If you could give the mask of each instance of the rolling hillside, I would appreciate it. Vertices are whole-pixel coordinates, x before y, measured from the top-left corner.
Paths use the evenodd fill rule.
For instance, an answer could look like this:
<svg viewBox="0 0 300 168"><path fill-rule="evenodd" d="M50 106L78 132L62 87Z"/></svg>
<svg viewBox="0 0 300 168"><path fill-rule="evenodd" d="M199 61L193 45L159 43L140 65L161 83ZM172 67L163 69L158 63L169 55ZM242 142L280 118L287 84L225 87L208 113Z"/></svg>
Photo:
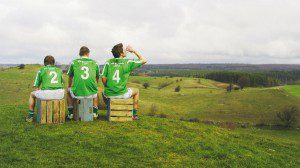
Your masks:
<svg viewBox="0 0 300 168"><path fill-rule="evenodd" d="M256 122L263 111L264 122L273 122L273 112L279 109L286 103L299 103L299 98L283 88L249 88L242 91L235 91L227 94L223 88L225 84L203 79L181 78L168 78L132 77L129 85L141 88L141 121L125 123L111 123L100 120L92 122L70 122L59 125L40 125L24 123L24 117L27 112L27 101L38 66L27 66L24 70L13 68L0 71L0 91L1 95L0 104L0 167L62 167L66 166L73 167L93 167L97 166L106 167L211 167L298 167L300 163L299 158L300 150L300 133L298 129L284 130L261 129L255 128L238 128L234 130L230 130L200 123L194 123L177 120L181 118L186 119L197 118L205 120ZM162 113L166 114L167 118L152 117L146 116L150 113L152 103L158 107L157 116ZM166 82L173 83L159 90L159 85ZM142 89L143 82L150 82L150 88ZM183 89L178 93L174 92L174 88L178 85ZM103 109L100 114L106 115Z"/></svg>

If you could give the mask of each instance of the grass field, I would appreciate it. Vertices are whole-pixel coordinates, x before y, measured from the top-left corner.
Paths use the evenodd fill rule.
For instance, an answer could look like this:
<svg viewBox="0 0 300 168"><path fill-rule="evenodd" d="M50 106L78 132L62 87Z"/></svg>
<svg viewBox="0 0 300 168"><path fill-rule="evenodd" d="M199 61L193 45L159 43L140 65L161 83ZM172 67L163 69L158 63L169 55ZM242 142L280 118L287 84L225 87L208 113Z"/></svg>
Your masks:
<svg viewBox="0 0 300 168"><path fill-rule="evenodd" d="M58 125L40 125L24 123L24 117L27 112L28 95L32 90L32 85L38 66L28 66L23 70L13 68L0 71L0 91L1 95L0 104L0 167L97 167L185 167L298 167L300 163L299 159L300 153L300 133L298 129L282 130L250 128L238 128L234 130L230 130L200 123L194 123L177 120L181 118L187 119L194 118L208 120L250 122L273 122L275 112L286 104L299 104L299 98L286 86L282 88L248 88L242 91L236 91L228 93L222 88L224 84L204 79L181 78L177 78L131 77L129 85L140 88L141 92L141 120L128 123L111 123L100 120L86 123L74 122ZM158 107L157 116L162 113L166 114L168 118L151 117L147 116L153 103ZM163 89L156 89L159 85L166 82L174 82ZM150 82L150 88L146 89L141 88L144 82ZM174 92L174 88L178 85L183 89L178 93ZM106 115L103 109L100 114Z"/></svg>
<svg viewBox="0 0 300 168"><path fill-rule="evenodd" d="M291 94L295 96L296 96L300 97L300 85L286 85L288 86L284 86L284 89Z"/></svg>

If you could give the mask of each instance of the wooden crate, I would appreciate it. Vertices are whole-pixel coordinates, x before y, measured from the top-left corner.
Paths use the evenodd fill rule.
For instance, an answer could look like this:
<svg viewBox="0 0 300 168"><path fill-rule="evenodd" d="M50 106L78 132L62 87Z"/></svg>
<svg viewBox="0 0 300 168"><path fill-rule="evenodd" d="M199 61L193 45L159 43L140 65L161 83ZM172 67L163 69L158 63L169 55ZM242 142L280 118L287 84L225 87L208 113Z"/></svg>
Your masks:
<svg viewBox="0 0 300 168"><path fill-rule="evenodd" d="M133 100L131 99L109 99L108 104L108 110L107 112L108 116L108 120L111 121L132 121L133 102Z"/></svg>
<svg viewBox="0 0 300 168"><path fill-rule="evenodd" d="M91 98L85 98L83 99L73 99L74 105L73 103L74 111L73 116L73 120L78 121L93 121L93 99Z"/></svg>
<svg viewBox="0 0 300 168"><path fill-rule="evenodd" d="M45 124L45 123L49 124L54 123L64 123L65 121L65 103L64 99L60 100L42 100L38 99L37 102L38 111L37 116L37 122L41 124Z"/></svg>

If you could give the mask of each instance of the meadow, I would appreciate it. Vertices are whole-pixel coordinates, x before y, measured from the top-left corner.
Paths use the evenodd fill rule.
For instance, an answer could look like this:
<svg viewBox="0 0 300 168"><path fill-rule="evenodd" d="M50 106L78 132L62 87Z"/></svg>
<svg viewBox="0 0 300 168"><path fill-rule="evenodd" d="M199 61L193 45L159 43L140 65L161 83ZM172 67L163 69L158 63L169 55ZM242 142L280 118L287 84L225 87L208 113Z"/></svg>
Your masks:
<svg viewBox="0 0 300 168"><path fill-rule="evenodd" d="M28 65L23 69L12 68L0 70L0 91L1 95L0 104L0 167L97 167L153 167L298 167L300 163L299 159L300 153L300 133L298 128L286 129L273 129L266 127L261 128L253 127L229 129L197 122L187 122L196 119L202 121L235 122L258 124L277 124L276 113L286 105L291 104L299 107L300 98L299 93L299 86L289 86L266 88L248 88L227 93L224 88L227 84L205 79L171 77L150 77L134 76L130 78L129 86L139 88L141 93L140 109L139 109L141 120L127 123L110 123L104 120L99 120L92 122L69 122L57 125L46 125L30 124L23 122L27 112L28 95L32 90L32 86L35 75L40 66ZM105 117L105 109L101 102L101 115ZM178 86L182 87L180 92L175 92L174 88ZM146 82L151 85L148 89L142 87ZM104 86L99 85L100 92ZM296 125L299 125L299 114L298 121ZM167 83L165 87L160 87Z"/></svg>

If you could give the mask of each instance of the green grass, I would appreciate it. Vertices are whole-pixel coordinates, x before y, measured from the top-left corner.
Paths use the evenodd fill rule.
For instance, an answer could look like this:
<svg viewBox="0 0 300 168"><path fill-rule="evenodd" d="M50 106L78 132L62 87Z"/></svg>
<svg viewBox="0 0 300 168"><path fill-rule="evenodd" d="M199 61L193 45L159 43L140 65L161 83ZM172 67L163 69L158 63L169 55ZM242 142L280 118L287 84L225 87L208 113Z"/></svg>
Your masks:
<svg viewBox="0 0 300 168"><path fill-rule="evenodd" d="M295 96L296 96L300 97L300 85L287 85L283 87L286 91Z"/></svg>
<svg viewBox="0 0 300 168"><path fill-rule="evenodd" d="M251 117L255 118L264 106L273 109L279 107L285 103L300 100L283 89L271 88L249 88L243 91L236 91L229 94L219 87L218 82L202 79L200 83L195 79L185 78L180 82L176 82L176 78L166 78L134 77L130 78L130 85L141 89L141 106L140 110L142 113L140 121L124 123L110 123L106 121L82 122L70 122L58 125L41 125L24 123L24 117L27 112L28 95L32 90L32 86L36 71L38 70L38 66L28 66L23 71L15 68L0 71L0 91L1 95L0 104L0 167L129 167L295 167L299 166L300 130L277 130L250 128L230 130L200 123L193 123L177 120L180 117L199 117L221 120L223 116L227 121L237 121L241 120L250 121ZM166 113L170 118L162 118L146 116L149 107L153 102L159 106L159 113ZM160 90L155 87L164 82L173 82L172 84ZM142 89L142 83L147 81L153 86L148 89ZM179 94L172 91L179 83L183 89ZM231 119L225 117L229 114L236 114ZM224 109L223 113L218 113L219 109ZM237 106L231 108L234 112L230 112L230 106ZM253 110L253 116L247 116ZM103 109L100 114L106 115ZM270 110L264 113L273 112ZM242 117L243 113L247 114Z"/></svg>

